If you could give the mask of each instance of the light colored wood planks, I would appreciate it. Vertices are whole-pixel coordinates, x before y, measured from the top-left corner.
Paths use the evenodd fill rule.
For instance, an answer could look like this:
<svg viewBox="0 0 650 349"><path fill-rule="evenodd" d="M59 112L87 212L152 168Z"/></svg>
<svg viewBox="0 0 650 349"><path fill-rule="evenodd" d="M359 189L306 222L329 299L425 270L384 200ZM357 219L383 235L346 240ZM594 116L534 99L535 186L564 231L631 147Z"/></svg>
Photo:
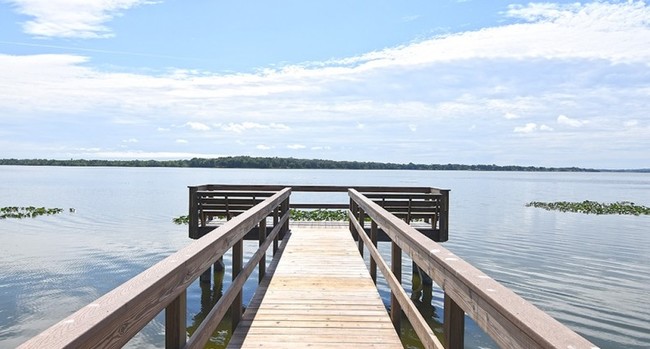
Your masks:
<svg viewBox="0 0 650 349"><path fill-rule="evenodd" d="M229 344L229 348L257 348L308 347L403 348L380 297L352 238L347 226L316 227L312 226L292 226L292 234L274 273L267 285L261 285L243 317Z"/></svg>

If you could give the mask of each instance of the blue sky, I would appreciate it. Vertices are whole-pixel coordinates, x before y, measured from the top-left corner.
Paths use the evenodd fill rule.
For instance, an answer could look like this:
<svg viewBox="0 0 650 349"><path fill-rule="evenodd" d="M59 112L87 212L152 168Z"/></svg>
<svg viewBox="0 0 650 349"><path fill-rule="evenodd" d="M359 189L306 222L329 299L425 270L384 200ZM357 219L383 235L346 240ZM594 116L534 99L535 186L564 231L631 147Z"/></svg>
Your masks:
<svg viewBox="0 0 650 349"><path fill-rule="evenodd" d="M546 2L478 1L270 1L23 0L0 0L0 158L172 159L241 155L397 162L641 168L650 168L650 9L644 1Z"/></svg>

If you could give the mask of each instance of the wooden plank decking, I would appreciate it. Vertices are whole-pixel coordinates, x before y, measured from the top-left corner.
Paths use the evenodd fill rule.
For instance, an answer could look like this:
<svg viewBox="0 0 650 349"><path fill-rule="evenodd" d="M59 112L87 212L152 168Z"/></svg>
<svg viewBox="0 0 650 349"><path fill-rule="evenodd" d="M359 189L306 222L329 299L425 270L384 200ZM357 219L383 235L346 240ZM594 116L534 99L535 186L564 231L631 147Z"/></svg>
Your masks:
<svg viewBox="0 0 650 349"><path fill-rule="evenodd" d="M336 225L313 227L302 225L292 225L290 237L277 266L270 266L269 271L275 268L272 278L263 281L232 337L228 348L287 347L306 347L403 348L380 297L347 227Z"/></svg>

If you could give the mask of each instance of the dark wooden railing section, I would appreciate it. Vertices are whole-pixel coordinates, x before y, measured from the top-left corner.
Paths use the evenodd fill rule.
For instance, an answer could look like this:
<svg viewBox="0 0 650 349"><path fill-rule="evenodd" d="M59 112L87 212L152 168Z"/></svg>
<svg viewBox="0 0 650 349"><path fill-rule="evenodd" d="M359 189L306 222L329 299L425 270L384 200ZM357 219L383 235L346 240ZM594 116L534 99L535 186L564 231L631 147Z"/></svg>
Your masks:
<svg viewBox="0 0 650 349"><path fill-rule="evenodd" d="M398 329L403 311L426 348L444 348L401 287L401 277L402 251L408 254L418 267L431 277L444 291L444 320L445 348L464 348L464 316L466 312L501 348L595 348L595 346L507 288L452 253L437 243L423 236L416 230L356 190L350 188L349 193L351 205L348 214L359 242L359 249L362 254L365 245L371 255L371 276L376 277L376 265L380 269L391 290L391 318ZM382 258L377 249L376 231L380 226L392 240L390 267ZM364 228L366 216L370 218L370 236Z"/></svg>
<svg viewBox="0 0 650 349"><path fill-rule="evenodd" d="M407 222L422 221L427 223L429 227L419 226L416 229L428 237L436 241L443 242L448 240L449 222L449 190L427 187L395 187L361 186L351 187L339 186L291 185L292 192L321 193L346 193L351 188L359 191L394 215L403 219ZM285 187L274 185L237 185L209 184L211 185L189 186L189 237L195 239L199 238L216 227L211 221L215 218L229 219L244 212L274 193ZM290 209L348 209L348 203L344 201L339 203L301 203L291 202ZM378 241L389 241L380 229L378 237ZM256 239L256 233L250 233L246 239Z"/></svg>
<svg viewBox="0 0 650 349"><path fill-rule="evenodd" d="M205 236L172 255L23 344L19 348L121 348L161 311L165 310L165 332L166 348L203 348L221 320L229 309L235 327L242 313L242 287L255 268L259 267L260 278L264 275L265 255L272 242L276 242L281 232L288 227L290 188L282 188L246 211L232 219ZM186 288L232 247L233 282L188 341L186 334ZM259 248L249 260L243 267L243 238L252 229L257 226L259 230ZM271 233L267 235L266 220L276 212Z"/></svg>

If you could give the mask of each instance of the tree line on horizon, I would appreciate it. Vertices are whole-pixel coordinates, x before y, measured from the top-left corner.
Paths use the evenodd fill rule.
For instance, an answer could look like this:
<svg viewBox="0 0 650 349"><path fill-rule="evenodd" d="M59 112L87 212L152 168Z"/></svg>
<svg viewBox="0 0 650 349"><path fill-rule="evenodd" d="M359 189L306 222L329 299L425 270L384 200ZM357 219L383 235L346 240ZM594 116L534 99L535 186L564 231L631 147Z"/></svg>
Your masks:
<svg viewBox="0 0 650 349"><path fill-rule="evenodd" d="M513 165L505 166L483 164L475 165L453 164L417 164L411 163L405 164L376 162L342 161L315 159L307 159L272 157L229 156L216 158L196 158L180 160L97 160L75 159L66 160L44 159L0 159L0 165L41 166L67 166L90 167L165 167L188 168L237 168L260 169L338 169L361 170L420 170L475 171L504 171L555 172L599 172L599 170L574 167L554 167L520 166Z"/></svg>

